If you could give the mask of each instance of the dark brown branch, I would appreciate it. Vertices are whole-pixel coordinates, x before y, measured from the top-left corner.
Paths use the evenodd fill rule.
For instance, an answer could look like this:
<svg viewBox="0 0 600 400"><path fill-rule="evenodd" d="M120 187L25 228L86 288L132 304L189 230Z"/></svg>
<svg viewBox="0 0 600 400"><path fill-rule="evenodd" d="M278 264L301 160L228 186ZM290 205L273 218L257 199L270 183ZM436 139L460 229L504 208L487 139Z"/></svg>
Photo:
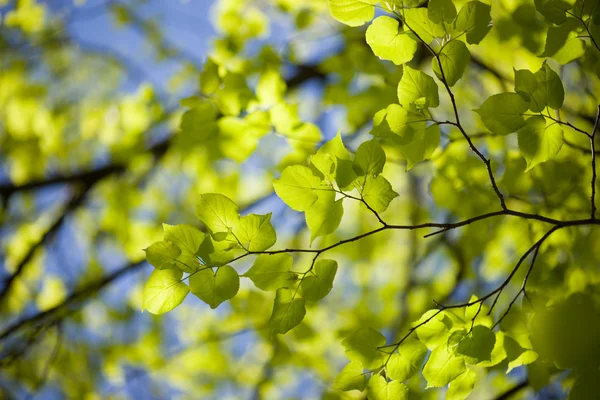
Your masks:
<svg viewBox="0 0 600 400"><path fill-rule="evenodd" d="M76 210L84 203L87 196L94 186L102 180L107 177L114 174L119 174L125 171L125 165L119 165L117 164L106 168L102 170L80 175L78 176L85 179L75 180L71 182L82 184L83 187L74 195L61 213L40 239L31 246L25 255L17 265L13 273L5 279L4 284L0 293L0 305L9 292L16 279L23 273L25 267L32 258L37 250L49 240L50 240L63 224L69 214ZM160 159L165 153L169 145L169 139L158 143L150 148L149 152L154 155L156 160ZM56 178L49 184L54 184L59 183ZM37 183L35 187L45 186L46 184Z"/></svg>
<svg viewBox="0 0 600 400"><path fill-rule="evenodd" d="M569 147L573 149L578 150L585 154L591 154L591 150L590 149L577 144L572 142L565 138L564 139L564 144ZM600 156L600 151L596 150L595 149L595 153L594 153L596 157Z"/></svg>
<svg viewBox="0 0 600 400"><path fill-rule="evenodd" d="M296 65L295 67L296 71L294 75L289 78L286 82L288 89L292 90L298 87L308 81L313 80L324 81L327 75L319 70L317 66L309 65Z"/></svg>
<svg viewBox="0 0 600 400"><path fill-rule="evenodd" d="M4 279L3 287L0 293L0 305L9 292L17 278L23 273L25 267L33 257L36 251L57 232L64 222L70 212L80 207L84 202L88 193L95 182L86 184L84 188L74 195L54 222L42 236L32 245L30 247L26 253L16 266L13 273Z"/></svg>
<svg viewBox="0 0 600 400"><path fill-rule="evenodd" d="M595 198L596 188L596 180L597 176L596 169L596 161L595 152L596 154L595 145L595 136L598 125L600 121L600 105L598 105L597 115L594 124L590 138L590 151L592 155L592 160L591 167L592 171L591 190L591 218L595 220L596 208Z"/></svg>
<svg viewBox="0 0 600 400"><path fill-rule="evenodd" d="M481 160L485 165L494 191L499 200L502 209L506 211L507 207L503 195L499 189L494 176L491 166L491 160L485 157L474 144L469 136L464 129L461 123L456 100L453 92L447 82L441 60L438 54L404 21L402 21L407 27L427 49L428 48L438 64L441 74L441 80L450 98L454 112L455 122L446 121L446 123L453 125L458 128L461 133L468 143L471 149Z"/></svg>
<svg viewBox="0 0 600 400"><path fill-rule="evenodd" d="M45 365L41 375L40 379L33 390L29 394L25 399L28 400L35 397L39 392L46 384L50 370L55 362L59 354L62 340L62 326L59 322L56 326L56 341L53 349Z"/></svg>
<svg viewBox="0 0 600 400"><path fill-rule="evenodd" d="M494 76L502 83L512 83L513 79L509 76L505 75L501 72L493 67L487 64L482 60L476 56L472 54L471 57L471 62L478 67L489 72ZM579 112L572 109L567 106L563 105L562 109L568 113L588 122L590 124L594 124L594 117Z"/></svg>
<svg viewBox="0 0 600 400"><path fill-rule="evenodd" d="M492 400L508 400L522 390L528 387L530 382L526 379L509 388L509 389L493 398Z"/></svg>
<svg viewBox="0 0 600 400"><path fill-rule="evenodd" d="M47 320L53 321L57 318L60 318L74 311L89 298L102 290L126 274L137 270L146 265L145 261L138 261L140 262L130 263L99 280L88 285L74 292L70 295L60 304L52 308L16 322L4 330L0 335L0 340L4 340L17 332L23 328L33 325L43 324ZM241 211L243 213L249 210L261 202L271 197L274 193L270 193L262 197L243 207Z"/></svg>
<svg viewBox="0 0 600 400"><path fill-rule="evenodd" d="M58 184L69 184L73 183L80 184L94 183L108 176L121 173L125 171L126 167L126 163L115 163L93 170L56 175L48 178L29 182L21 185L6 184L0 184L0 196L7 198L13 194L18 192L37 189ZM319 71L316 66L305 65L297 66L297 72L288 79L286 81L288 89L294 89L312 79L323 81L326 75ZM167 151L171 147L173 135L169 135L167 138L159 142L148 148L147 152L153 154L156 159L161 158ZM162 122L165 119L161 118L158 122ZM166 115L171 114L168 111Z"/></svg>
<svg viewBox="0 0 600 400"><path fill-rule="evenodd" d="M77 172L72 174L58 175L45 179L31 181L21 185L16 185L6 184L0 185L0 195L4 197L8 197L17 192L32 190L53 185L69 183L84 184L91 184L110 175L121 173L125 170L125 165L117 164L112 164L104 167L89 171Z"/></svg>
<svg viewBox="0 0 600 400"><path fill-rule="evenodd" d="M18 321L7 327L0 335L0 340L3 340L17 332L24 327L41 324L48 320L52 320L56 315L64 313L69 313L76 310L78 305L86 299L94 295L105 287L124 275L128 273L136 271L146 264L144 260L136 263L131 263L105 276L101 279L86 286L74 292L65 299L61 304L44 311Z"/></svg>

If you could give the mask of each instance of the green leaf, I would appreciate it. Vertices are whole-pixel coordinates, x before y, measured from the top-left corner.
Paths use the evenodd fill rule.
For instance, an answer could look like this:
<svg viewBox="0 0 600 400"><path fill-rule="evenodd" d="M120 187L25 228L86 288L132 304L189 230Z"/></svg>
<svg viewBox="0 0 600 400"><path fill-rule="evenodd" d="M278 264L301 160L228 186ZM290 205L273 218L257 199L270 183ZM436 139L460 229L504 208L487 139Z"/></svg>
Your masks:
<svg viewBox="0 0 600 400"><path fill-rule="evenodd" d="M360 328L349 335L342 343L345 349L347 357L352 361L360 362L365 368L372 369L381 365L385 354L377 348L385 344L385 337L377 331L371 328Z"/></svg>
<svg viewBox="0 0 600 400"><path fill-rule="evenodd" d="M214 93L218 88L221 82L220 78L218 74L218 66L210 56L206 61L200 74L200 89L203 93L208 95Z"/></svg>
<svg viewBox="0 0 600 400"><path fill-rule="evenodd" d="M438 37L442 37L446 35L446 31L443 26L432 21L428 16L428 10L425 8L410 8L404 10L404 21L408 28L414 32L421 40L428 44Z"/></svg>
<svg viewBox="0 0 600 400"><path fill-rule="evenodd" d="M416 333L419 339L431 350L441 345L445 346L453 323L446 317L444 312L438 314L434 317L438 310L429 310L423 314L421 318L412 325L416 326L426 321L423 325L416 329Z"/></svg>
<svg viewBox="0 0 600 400"><path fill-rule="evenodd" d="M181 224L174 226L163 224L164 236L164 241L170 242L176 245L181 251L181 253L178 259L182 263L178 266L184 271L189 272L195 271L199 265L199 262L196 256L198 250L206 235L198 229L190 225Z"/></svg>
<svg viewBox="0 0 600 400"><path fill-rule="evenodd" d="M396 144L403 145L411 142L415 136L415 132L424 131L426 126L426 122L423 115L415 112L411 112L397 104L390 104L387 108L379 111L375 115L373 121L373 128L370 132L373 136L391 140Z"/></svg>
<svg viewBox="0 0 600 400"><path fill-rule="evenodd" d="M537 87L537 81L536 77L532 71L528 70L518 70L514 69L515 79L515 92L519 94L526 102L530 102L532 99L532 94L536 91Z"/></svg>
<svg viewBox="0 0 600 400"><path fill-rule="evenodd" d="M183 274L182 270L169 269L164 270L154 270L144 287L143 294L143 301L142 310L147 310L153 314L161 314L170 311L179 305L185 298L189 291L188 286L181 281Z"/></svg>
<svg viewBox="0 0 600 400"><path fill-rule="evenodd" d="M536 112L542 112L547 106L557 110L562 106L564 99L564 88L558 75L544 62L540 70L534 74L527 70L523 70L515 71L515 90L525 101L529 102L529 110Z"/></svg>
<svg viewBox="0 0 600 400"><path fill-rule="evenodd" d="M427 8L428 12L428 16L431 21L437 24L441 24L443 22L448 24L454 21L457 16L457 11L455 6L452 0L430 0Z"/></svg>
<svg viewBox="0 0 600 400"><path fill-rule="evenodd" d="M567 18L566 22L558 26L550 26L548 30L544 52L539 57L551 57L563 65L568 64L584 55L586 46L584 41L580 39L577 30L580 26L580 22L574 18Z"/></svg>
<svg viewBox="0 0 600 400"><path fill-rule="evenodd" d="M570 10L573 6L569 2L562 0L534 0L536 10L554 24L559 25L566 21L566 10Z"/></svg>
<svg viewBox="0 0 600 400"><path fill-rule="evenodd" d="M219 119L218 124L220 137L219 138L219 147L225 156L238 162L242 162L248 158L256 149L260 138L267 134L271 129L269 115L267 112L259 110L247 115L243 118L231 116L226 116Z"/></svg>
<svg viewBox="0 0 600 400"><path fill-rule="evenodd" d="M382 172L386 161L386 156L384 151L381 147L376 139L372 139L363 143L358 147L353 164L354 171L359 175L370 175L377 176Z"/></svg>
<svg viewBox="0 0 600 400"><path fill-rule="evenodd" d="M366 176L364 185L363 185L361 193L363 198L368 205L378 212L382 212L386 210L393 199L399 195L392 188L390 183L381 175L374 177L370 176Z"/></svg>
<svg viewBox="0 0 600 400"><path fill-rule="evenodd" d="M279 73L273 69L269 69L263 73L260 78L256 90L256 95L261 104L268 106L276 104L283 99L284 94L286 90L286 84Z"/></svg>
<svg viewBox="0 0 600 400"><path fill-rule="evenodd" d="M297 104L290 104L281 102L269 108L270 119L273 126L276 131L285 135L293 135L294 131L302 126L302 123L298 115L298 108Z"/></svg>
<svg viewBox="0 0 600 400"><path fill-rule="evenodd" d="M441 344L432 351L423 370L423 375L427 381L427 388L436 387L441 387L445 386L467 370L464 358L460 356L455 356L446 344Z"/></svg>
<svg viewBox="0 0 600 400"><path fill-rule="evenodd" d="M499 331L495 333L495 337L496 335L494 347L491 353L490 360L488 361L483 361L478 363L478 366L488 368L496 365L503 361L507 356L506 351L504 345L504 332Z"/></svg>
<svg viewBox="0 0 600 400"><path fill-rule="evenodd" d="M552 122L546 123L546 119L541 116L534 116L527 120L525 126L518 130L518 142L521 153L525 158L527 162L527 167L526 172L538 164L545 162L555 157L563 146L563 131L561 127L558 123Z"/></svg>
<svg viewBox="0 0 600 400"><path fill-rule="evenodd" d="M407 161L407 171L411 169L416 164L425 160L429 159L440 143L441 132L439 127L437 124L433 124L423 131L416 132L412 142L405 145L398 145L398 147Z"/></svg>
<svg viewBox="0 0 600 400"><path fill-rule="evenodd" d="M525 121L522 115L528 110L528 105L517 93L500 93L490 97L482 104L481 108L475 110L480 116L485 126L493 133L501 135L506 135L516 131L525 125Z"/></svg>
<svg viewBox="0 0 600 400"><path fill-rule="evenodd" d="M239 115L246 106L249 99L253 97L253 94L247 85L245 77L241 74L237 73L228 73L222 80L222 84L212 98L223 114L228 115L235 116Z"/></svg>
<svg viewBox="0 0 600 400"><path fill-rule="evenodd" d="M340 22L353 27L360 26L369 21L374 17L374 5L378 3L378 0L329 0L329 9L333 18Z"/></svg>
<svg viewBox="0 0 600 400"><path fill-rule="evenodd" d="M207 193L200 196L196 206L196 215L210 231L215 241L224 240L232 229L236 227L239 222L239 213L237 205L231 200L222 194L214 193Z"/></svg>
<svg viewBox="0 0 600 400"><path fill-rule="evenodd" d="M507 357L508 367L506 372L507 374L514 369L523 365L530 364L534 362L538 359L538 355L535 351L528 349L523 348L517 341L510 337L504 334L504 346Z"/></svg>
<svg viewBox="0 0 600 400"><path fill-rule="evenodd" d="M293 291L287 288L278 288L276 294L273 310L269 323L270 326L275 333L284 334L299 324L306 314L305 303L304 299L295 296Z"/></svg>
<svg viewBox="0 0 600 400"><path fill-rule="evenodd" d="M414 375L421 367L428 351L427 347L419 340L415 339L407 339L398 347L398 353L394 353L389 359L386 370L389 378L393 380L404 381Z"/></svg>
<svg viewBox="0 0 600 400"><path fill-rule="evenodd" d="M207 101L203 101L198 103L191 109L185 112L182 117L180 125L180 129L184 132L181 133L187 137L195 137L196 142L206 140L217 133L217 111L213 105Z"/></svg>
<svg viewBox="0 0 600 400"><path fill-rule="evenodd" d="M463 76L467 66L470 61L470 53L463 41L453 40L446 44L442 49L439 55L440 61L444 75L442 75L438 61L434 58L432 58L432 69L438 78L443 82L445 76L446 83L451 87L455 85L459 79Z"/></svg>
<svg viewBox="0 0 600 400"><path fill-rule="evenodd" d="M368 398L371 400L403 400L408 399L408 387L399 381L394 381L388 382L382 375L375 375L369 380L367 388Z"/></svg>
<svg viewBox="0 0 600 400"><path fill-rule="evenodd" d="M478 362L491 360L491 354L495 344L495 335L491 330L491 329L482 325L475 325L472 330L461 339L456 348L456 353L465 356L466 361L471 364L477 364Z"/></svg>
<svg viewBox="0 0 600 400"><path fill-rule="evenodd" d="M462 6L455 21L455 29L460 32L466 32L466 39L469 44L479 44L491 29L491 23L492 21L490 12L491 10L491 6L478 1L472 1Z"/></svg>
<svg viewBox="0 0 600 400"><path fill-rule="evenodd" d="M333 233L338 227L341 221L343 214L343 199L335 200L336 193L331 190L322 190L318 192L318 200L305 211L305 217L307 225L311 232L311 244L315 238Z"/></svg>
<svg viewBox="0 0 600 400"><path fill-rule="evenodd" d="M410 32L405 32L400 26L398 20L387 16L380 16L373 21L366 32L366 41L375 55L384 60L389 60L398 65L404 64L412 60L417 49L417 42L410 36Z"/></svg>
<svg viewBox="0 0 600 400"><path fill-rule="evenodd" d="M276 193L289 207L297 211L305 211L317 201L318 197L317 193L315 189L320 187L322 181L313 174L309 168L301 165L294 165L286 168L282 173L280 179L275 181L273 185Z"/></svg>
<svg viewBox="0 0 600 400"><path fill-rule="evenodd" d="M302 280L301 285L302 292L305 299L311 301L316 301L320 300L329 294L333 286L333 282L338 268L336 260L323 259L316 262L314 266L313 275L308 275Z"/></svg>
<svg viewBox="0 0 600 400"><path fill-rule="evenodd" d="M446 400L463 400L467 398L473 390L476 381L477 375L473 370L469 369L454 380L450 382L448 390L446 394Z"/></svg>
<svg viewBox="0 0 600 400"><path fill-rule="evenodd" d="M226 265L218 268L214 274L211 268L204 269L197 272L190 276L190 286L191 292L207 304L213 309L217 308L221 303L234 297L237 293L239 289L239 274L230 266Z"/></svg>
<svg viewBox="0 0 600 400"><path fill-rule="evenodd" d="M475 320L474 325L483 325L491 329L494 324L492 316L488 315L489 307L482 303L475 303L478 299L477 295L472 295L469 300L469 303L474 303L469 306L465 307L464 312L464 319L470 326L472 320Z"/></svg>
<svg viewBox="0 0 600 400"><path fill-rule="evenodd" d="M341 190L347 190L348 188L352 189L353 183L358 177L354 169L353 165L353 161L349 160L344 160L338 159L337 162L336 173L335 180Z"/></svg>
<svg viewBox="0 0 600 400"><path fill-rule="evenodd" d="M366 384L366 377L363 371L362 365L359 362L351 361L342 370L336 377L334 381L334 389L344 391L348 391L355 390L364 391Z"/></svg>
<svg viewBox="0 0 600 400"><path fill-rule="evenodd" d="M203 264L213 267L221 266L230 262L235 256L234 250L241 250L237 242L229 240L219 241L215 241L211 235L206 235L196 254L196 256L200 258Z"/></svg>
<svg viewBox="0 0 600 400"><path fill-rule="evenodd" d="M172 243L164 241L160 241L154 243L143 251L146 253L146 257L149 263L158 269L171 269L179 267L177 258L181 255L181 249Z"/></svg>
<svg viewBox="0 0 600 400"><path fill-rule="evenodd" d="M434 108L439 106L438 86L432 77L418 70L405 66L403 74L398 86L397 92L400 105L406 109L416 111L429 108L430 107Z"/></svg>
<svg viewBox="0 0 600 400"><path fill-rule="evenodd" d="M258 252L266 250L275 244L276 240L276 233L271 223L271 213L264 215L251 214L241 217L237 226L233 231L235 236L246 250L253 252Z"/></svg>
<svg viewBox="0 0 600 400"><path fill-rule="evenodd" d="M311 165L330 182L333 182L336 176L336 168L339 162L338 160L349 160L350 156L343 143L340 133L339 133L332 139L319 148L316 154L312 155L310 158Z"/></svg>
<svg viewBox="0 0 600 400"><path fill-rule="evenodd" d="M291 270L293 262L293 258L290 254L284 253L271 255L267 254L259 255L252 266L243 276L250 278L256 287L265 291L275 291L280 288L285 287L290 287L294 280L294 276Z"/></svg>

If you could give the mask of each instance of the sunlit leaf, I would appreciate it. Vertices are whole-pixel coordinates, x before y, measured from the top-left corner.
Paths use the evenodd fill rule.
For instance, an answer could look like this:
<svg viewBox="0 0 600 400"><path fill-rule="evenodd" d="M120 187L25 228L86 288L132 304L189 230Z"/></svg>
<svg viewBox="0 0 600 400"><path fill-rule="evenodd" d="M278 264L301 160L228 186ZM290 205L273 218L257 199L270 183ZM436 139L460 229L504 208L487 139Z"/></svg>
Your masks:
<svg viewBox="0 0 600 400"><path fill-rule="evenodd" d="M467 370L464 359L462 356L454 354L450 348L444 344L441 344L432 351L427 361L423 370L423 375L427 381L427 387L442 387L451 382Z"/></svg>
<svg viewBox="0 0 600 400"><path fill-rule="evenodd" d="M191 275L189 280L190 284L190 291L199 298L206 303L213 309L219 306L223 302L232 298L236 295L239 289L239 274L231 267L226 265L218 268L215 273L211 268L201 270Z"/></svg>
<svg viewBox="0 0 600 400"><path fill-rule="evenodd" d="M563 131L560 125L550 121L549 124L543 116L536 116L527 119L525 126L518 130L518 139L519 149L527 161L527 171L539 164L547 161L555 157L560 150L563 144Z"/></svg>
<svg viewBox="0 0 600 400"><path fill-rule="evenodd" d="M342 341L342 344L346 350L346 354L351 361L360 362L364 368L374 368L380 365L385 354L377 348L385 344L385 337L377 331L371 328L360 328L350 334L347 338Z"/></svg>
<svg viewBox="0 0 600 400"><path fill-rule="evenodd" d="M410 37L410 33L401 29L399 23L396 19L386 16L380 16L373 21L366 32L366 41L376 55L382 59L392 61L394 64L399 65L409 62L413 57L417 49L417 43L414 39Z"/></svg>
<svg viewBox="0 0 600 400"><path fill-rule="evenodd" d="M251 252L258 251L262 251L266 250L275 244L276 240L276 233L271 223L271 213L264 215L250 214L240 218L239 223L234 229L233 232L237 240L239 240L244 248Z"/></svg>
<svg viewBox="0 0 600 400"><path fill-rule="evenodd" d="M271 255L266 254L258 256L252 266L243 276L250 278L257 288L267 291L275 291L280 288L285 287L289 287L293 282L293 275L291 269L293 262L292 256L288 254L283 253Z"/></svg>
<svg viewBox="0 0 600 400"><path fill-rule="evenodd" d="M294 294L296 292L286 288L281 288L277 290L273 310L269 323L269 324L273 331L276 333L284 334L298 325L303 319L306 313L306 312L304 299Z"/></svg>
<svg viewBox="0 0 600 400"><path fill-rule="evenodd" d="M371 20L374 15L374 5L379 2L376 0L328 0L330 13L337 20L349 26L359 26Z"/></svg>
<svg viewBox="0 0 600 400"><path fill-rule="evenodd" d="M355 390L364 391L366 384L366 377L363 372L363 368L361 363L354 361L350 361L342 370L336 377L334 383L334 389L345 391Z"/></svg>
<svg viewBox="0 0 600 400"><path fill-rule="evenodd" d="M155 270L151 275L144 287L142 310L147 310L154 314L161 314L170 311L179 305L185 298L189 291L188 287L182 280L183 272L180 270L169 269L165 270Z"/></svg>
<svg viewBox="0 0 600 400"><path fill-rule="evenodd" d="M454 86L463 75L470 61L470 53L463 41L454 40L446 44L442 49L439 55L440 62L438 63L434 57L432 60L432 69L438 78L443 81L444 79L450 87Z"/></svg>
<svg viewBox="0 0 600 400"><path fill-rule="evenodd" d="M418 70L406 66L398 87L398 96L399 102L404 108L418 110L429 108L434 108L439 106L438 86L432 77Z"/></svg>
<svg viewBox="0 0 600 400"><path fill-rule="evenodd" d="M455 21L455 29L460 32L466 32L466 39L469 44L479 44L491 29L490 5L485 4L479 1L471 1L462 6Z"/></svg>
<svg viewBox="0 0 600 400"><path fill-rule="evenodd" d="M398 349L398 352L393 354L387 364L387 373L390 379L400 381L404 381L414 375L418 371L420 370L428 350L426 346L420 341L416 339L408 339L401 344Z"/></svg>
<svg viewBox="0 0 600 400"><path fill-rule="evenodd" d="M333 260L324 259L322 260L318 260L315 264L312 273L305 277L302 282L301 285L303 296L306 300L315 301L320 300L329 294L333 286L333 281L337 271L337 262Z"/></svg>
<svg viewBox="0 0 600 400"><path fill-rule="evenodd" d="M501 93L489 97L482 105L479 109L475 110L479 115L485 126L493 133L504 135L512 133L525 126L525 121L523 115L528 110L528 105L517 93Z"/></svg>
<svg viewBox="0 0 600 400"><path fill-rule="evenodd" d="M215 240L220 240L225 239L230 230L237 226L239 222L239 213L237 205L231 200L222 194L213 193L201 194L197 203L196 210L196 214L200 220L204 223L211 232Z"/></svg>
<svg viewBox="0 0 600 400"><path fill-rule="evenodd" d="M369 396L369 399L378 400L403 400L408 398L408 387L400 382L398 381L394 381L388 382L382 375L375 375L368 381L367 392Z"/></svg>
<svg viewBox="0 0 600 400"><path fill-rule="evenodd" d="M288 167L283 172L280 179L275 181L273 185L277 194L288 206L297 211L305 211L317 201L318 197L317 190L321 184L321 180L312 173L310 169L304 166L297 165Z"/></svg>

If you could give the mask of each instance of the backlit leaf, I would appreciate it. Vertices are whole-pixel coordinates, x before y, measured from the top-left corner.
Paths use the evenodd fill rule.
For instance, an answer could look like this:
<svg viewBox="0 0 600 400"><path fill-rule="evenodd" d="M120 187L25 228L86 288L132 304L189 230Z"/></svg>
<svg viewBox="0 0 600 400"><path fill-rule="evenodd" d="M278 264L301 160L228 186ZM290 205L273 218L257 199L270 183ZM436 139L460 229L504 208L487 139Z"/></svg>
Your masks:
<svg viewBox="0 0 600 400"><path fill-rule="evenodd" d="M543 116L536 116L527 119L525 126L518 130L518 142L521 153L527 161L527 167L526 171L528 171L536 165L547 161L555 157L563 146L563 131L560 125L550 120L549 124Z"/></svg>
<svg viewBox="0 0 600 400"><path fill-rule="evenodd" d="M219 306L223 302L232 298L236 295L239 289L239 274L231 267L226 265L218 268L215 273L211 268L204 269L190 276L190 291L199 298L206 303L213 309Z"/></svg>
<svg viewBox="0 0 600 400"><path fill-rule="evenodd" d="M517 93L501 93L489 97L482 105L479 109L475 110L480 116L485 126L493 133L503 135L512 133L525 126L525 121L523 115L528 110L528 105Z"/></svg>
<svg viewBox="0 0 600 400"><path fill-rule="evenodd" d="M387 16L380 16L373 21L366 32L366 41L373 51L379 58L392 61L395 65L400 65L411 61L417 49L417 43L414 39L410 37L410 32L407 32L400 28L399 22L395 19Z"/></svg>
<svg viewBox="0 0 600 400"><path fill-rule="evenodd" d="M273 310L269 323L270 328L276 333L284 334L298 325L303 319L306 313L305 302L303 298L293 294L296 292L286 288L277 289Z"/></svg>
<svg viewBox="0 0 600 400"><path fill-rule="evenodd" d="M398 381L394 381L388 382L382 375L375 375L368 381L367 391L369 399L378 400L403 400L408 399L408 387L400 382Z"/></svg>
<svg viewBox="0 0 600 400"><path fill-rule="evenodd" d="M346 354L351 361L360 362L365 369L374 368L380 365L385 355L385 354L377 348L385 344L385 337L377 331L371 328L360 328L349 335L342 343L342 344L346 350Z"/></svg>
<svg viewBox="0 0 600 400"><path fill-rule="evenodd" d="M337 262L333 260L323 259L316 262L314 266L313 273L305 277L301 283L301 287L303 295L306 300L316 301L320 300L329 294L333 286L333 281L337 271Z"/></svg>
<svg viewBox="0 0 600 400"><path fill-rule="evenodd" d="M271 255L267 254L259 255L252 266L243 276L250 278L257 288L267 291L275 291L282 287L289 287L293 282L293 275L291 271L293 260L292 256L283 252L282 254L275 254Z"/></svg>
<svg viewBox="0 0 600 400"><path fill-rule="evenodd" d="M183 274L182 270L169 269L164 270L155 270L151 275L144 287L143 294L143 301L142 310L147 310L154 314L161 314L170 311L179 305L185 298L189 291L188 285L181 281Z"/></svg>
<svg viewBox="0 0 600 400"><path fill-rule="evenodd" d="M297 211L305 211L317 201L318 197L316 188L320 188L321 180L313 174L308 167L298 165L294 165L286 168L283 172L280 179L275 181L273 185L277 194L288 206Z"/></svg>

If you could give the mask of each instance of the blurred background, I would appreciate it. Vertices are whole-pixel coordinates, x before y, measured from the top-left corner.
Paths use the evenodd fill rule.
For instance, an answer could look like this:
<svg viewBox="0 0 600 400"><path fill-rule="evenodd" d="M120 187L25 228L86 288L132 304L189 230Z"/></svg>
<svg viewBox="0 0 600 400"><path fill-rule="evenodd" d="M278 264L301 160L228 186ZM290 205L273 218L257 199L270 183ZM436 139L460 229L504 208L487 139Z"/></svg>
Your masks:
<svg viewBox="0 0 600 400"><path fill-rule="evenodd" d="M174 311L158 317L141 311L141 290L153 268L145 262L143 249L163 237L161 223L199 225L194 208L199 193L220 192L235 200L244 213L272 213L278 236L277 248L309 246L310 238L302 216L283 205L273 193L272 180L284 166L302 162L339 131L351 151L367 138L373 113L397 101L396 88L402 70L377 59L364 42L364 29L346 29L329 17L326 1L258 0L53 0L0 0L0 312L0 392L4 398L77 399L122 398L282 399L365 398L359 393L343 395L331 389L332 381L347 361L341 341L354 328L368 325L383 332L390 343L436 301L458 301L495 287L533 238L527 223L511 220L489 235L480 234L498 228L492 222L428 240L412 231L367 238L358 246L347 246L331 255L340 264L333 291L321 304L310 307L303 323L287 335L273 338L263 329L272 309L273 293L260 292L244 280L238 297L214 310L191 295ZM496 201L485 172L466 146L453 146L458 132L445 131L433 162L418 165L408 175L402 155L387 147L386 175L399 195L386 215L388 223L410 223L470 216L491 210ZM466 110L478 107L484 97L505 88L513 67L538 68L541 61L533 54L546 27L530 16L514 21L509 6L502 26L492 29L490 43L475 50L467 74L456 89ZM240 129L217 123L217 119L191 113L186 127L181 116L208 96L209 92L224 115L246 117L252 108L279 107L267 130L246 124ZM359 204L347 203L340 230L315 242L315 247L338 241L378 225ZM568 185L582 168L574 164L571 175L557 177L550 192L555 203L576 195L570 213L587 213L587 193ZM282 77L285 102L256 105L254 92L261 73L274 70ZM483 376L473 398L511 387L526 375L521 366L507 375L500 369ZM531 176L501 181L502 189L533 196L532 207L540 206L544 185ZM594 106L581 89L571 92L575 118L589 124ZM505 138L481 138L487 155L504 149ZM524 160L509 151L505 171L524 170ZM565 70L567 88L582 87L578 74ZM547 397L564 395L558 382L542 389ZM415 390L415 398L439 398L443 392ZM427 52L419 50L412 65L431 62ZM444 97L438 120L453 114ZM501 45L508 63L493 65ZM523 46L506 32L522 32ZM242 273L252 264L245 261L234 266ZM476 125L473 115L464 117L464 124ZM224 78L211 89L211 76ZM495 235L503 235L503 242L490 243ZM423 387L416 377L413 387Z"/></svg>

